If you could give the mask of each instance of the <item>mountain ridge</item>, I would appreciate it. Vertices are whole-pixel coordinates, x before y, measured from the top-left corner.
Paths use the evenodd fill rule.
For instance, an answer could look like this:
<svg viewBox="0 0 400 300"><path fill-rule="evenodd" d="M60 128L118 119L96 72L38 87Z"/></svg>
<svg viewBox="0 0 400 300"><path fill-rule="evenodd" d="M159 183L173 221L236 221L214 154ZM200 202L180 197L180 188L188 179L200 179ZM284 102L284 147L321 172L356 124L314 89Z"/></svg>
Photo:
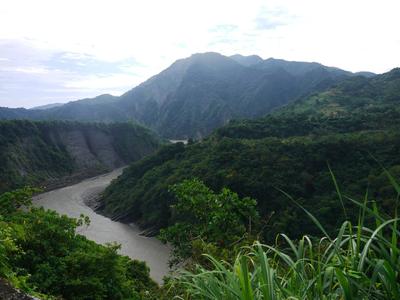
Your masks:
<svg viewBox="0 0 400 300"><path fill-rule="evenodd" d="M356 74L336 68L324 66L318 63L294 62L271 58L264 60L255 55L246 56L236 55L230 57L214 52L192 54L189 58L179 59L164 70L120 96L102 95L92 98L69 102L61 106L44 110L0 109L0 119L66 120L96 122L116 122L135 121L154 130L163 136L171 139L194 138L204 138L214 129L228 123L231 119L254 118L263 116L274 110L310 93L321 91L340 81Z"/></svg>

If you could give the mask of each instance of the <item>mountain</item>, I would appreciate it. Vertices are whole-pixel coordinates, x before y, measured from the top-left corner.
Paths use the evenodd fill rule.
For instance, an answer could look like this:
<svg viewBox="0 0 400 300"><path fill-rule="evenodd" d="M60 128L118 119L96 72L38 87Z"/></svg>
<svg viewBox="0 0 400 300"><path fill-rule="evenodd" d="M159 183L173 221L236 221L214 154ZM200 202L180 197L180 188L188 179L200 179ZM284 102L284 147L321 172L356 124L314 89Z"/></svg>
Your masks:
<svg viewBox="0 0 400 300"><path fill-rule="evenodd" d="M209 134L212 130L225 124L231 119L242 118L253 118L262 116L276 108L285 105L299 97L330 85L346 76L341 72L333 71L329 72L324 69L313 70L298 76L278 68L265 69L257 67L245 67L229 58L216 53L195 54L189 58L177 62L169 68L138 87L121 96L120 103L137 120L164 136L176 138L185 138L190 137L201 138Z"/></svg>
<svg viewBox="0 0 400 300"><path fill-rule="evenodd" d="M350 115L358 112L363 113L393 109L397 110L396 104L398 104L400 91L400 68L396 68L389 72L372 78L358 77L340 83L326 91L301 100L288 108L287 112L296 112L315 113L326 116L335 115Z"/></svg>
<svg viewBox="0 0 400 300"><path fill-rule="evenodd" d="M51 103L53 104L41 105L43 106L37 106L30 109L34 110L44 110L52 108L59 107L65 104L61 103Z"/></svg>
<svg viewBox="0 0 400 300"><path fill-rule="evenodd" d="M400 115L400 110L398 106L400 93L400 67L387 73L370 78L356 77L343 81L322 92L313 94L303 98L265 118L253 120L232 120L228 126L217 129L215 134L219 137L262 139L269 136L284 137L293 135L300 136L312 134L316 135L330 133L341 133L365 130L396 128ZM287 126L288 122L292 126Z"/></svg>
<svg viewBox="0 0 400 300"><path fill-rule="evenodd" d="M362 71L354 73L356 76L361 76L366 77L368 78L373 77L377 74L371 72L365 71Z"/></svg>
<svg viewBox="0 0 400 300"><path fill-rule="evenodd" d="M23 119L32 119L36 117L38 111L34 110L30 110L23 108L14 108L0 107L0 120L4 120Z"/></svg>
<svg viewBox="0 0 400 300"><path fill-rule="evenodd" d="M342 70L338 68L331 67L327 67L321 64L314 62L309 63L294 61L288 61L281 59L270 58L258 63L256 67L270 72L282 69L291 74L295 76L302 75L306 74L310 72L318 72L325 71L328 73L334 74L335 76L342 75L352 75L352 73L347 71Z"/></svg>
<svg viewBox="0 0 400 300"><path fill-rule="evenodd" d="M396 205L389 199L395 199L395 193L381 166L385 166L395 177L400 177L400 159L398 154L400 150L400 69L395 69L390 72L370 78L352 77L323 91L303 98L261 119L253 120L237 120L217 130L204 141L186 144L177 144L163 148L153 155L133 164L114 182L107 189L102 200L102 212L114 218L137 222L143 226L161 228L175 223L174 215L170 208L176 200L169 191L169 187L185 179L198 178L216 191L226 186L243 197L248 196L257 199L259 212L266 223L263 234L265 240L273 242L277 233L284 232L295 238L306 233L319 234L318 229L282 191L290 195L311 212L330 230L334 230L344 219L342 205L338 199L328 166L329 164L335 175L344 195L363 198L366 188L383 211L391 212ZM350 218L357 218L353 213L359 211L347 200L345 207Z"/></svg>
<svg viewBox="0 0 400 300"><path fill-rule="evenodd" d="M139 159L155 151L160 145L159 139L148 130L140 126L127 123L101 124L58 122L34 122L22 121L0 121L0 193L27 185L35 185L42 184L50 187L106 172Z"/></svg>
<svg viewBox="0 0 400 300"><path fill-rule="evenodd" d="M228 57L230 58L242 65L247 66L253 66L263 61L263 60L260 56L256 55L253 55L245 56L238 54L233 55Z"/></svg>
<svg viewBox="0 0 400 300"><path fill-rule="evenodd" d="M57 120L74 121L97 122L104 122L102 123L124 121L132 120L116 105L119 98L108 94L104 94L93 98L89 98L68 102L68 103L43 109L39 108L26 109L22 108L13 109L4 107L0 107L0 120L28 119L33 120Z"/></svg>
<svg viewBox="0 0 400 300"><path fill-rule="evenodd" d="M172 139L184 139L189 137L202 138L211 133L213 129L228 123L232 119L257 118L313 92L318 92L354 74L335 68L326 67L318 63L295 62L273 59L262 60L259 56L243 56L237 55L229 57L216 53L202 53L174 62L170 67L119 97L104 95L94 98L71 102L62 106L43 110L13 110L0 108L0 118L5 119L64 120L109 122L134 120L154 130L164 137Z"/></svg>

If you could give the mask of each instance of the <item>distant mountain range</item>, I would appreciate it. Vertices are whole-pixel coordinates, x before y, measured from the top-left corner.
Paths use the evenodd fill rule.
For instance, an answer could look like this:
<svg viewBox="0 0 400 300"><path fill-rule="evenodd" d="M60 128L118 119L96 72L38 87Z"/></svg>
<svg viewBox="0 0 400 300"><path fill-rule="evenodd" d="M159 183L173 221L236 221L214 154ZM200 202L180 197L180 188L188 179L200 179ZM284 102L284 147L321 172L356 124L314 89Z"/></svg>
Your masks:
<svg viewBox="0 0 400 300"><path fill-rule="evenodd" d="M263 116L274 110L309 94L321 91L351 76L359 75L370 77L375 75L369 72L353 73L336 68L324 66L318 63L294 62L270 58L265 60L255 55L248 56L234 55L229 57L216 53L201 53L174 62L171 66L119 97L103 95L90 99L75 101L62 105L57 104L29 110L21 109L0 108L0 119L66 120L111 122L122 121L135 121L154 130L164 137L174 139L182 139L190 137L201 138L207 135L214 129L227 123L232 119L255 118Z"/></svg>
<svg viewBox="0 0 400 300"><path fill-rule="evenodd" d="M41 106L37 106L30 109L32 110L44 110L57 107L64 105L63 103L53 103L51 104L43 105Z"/></svg>

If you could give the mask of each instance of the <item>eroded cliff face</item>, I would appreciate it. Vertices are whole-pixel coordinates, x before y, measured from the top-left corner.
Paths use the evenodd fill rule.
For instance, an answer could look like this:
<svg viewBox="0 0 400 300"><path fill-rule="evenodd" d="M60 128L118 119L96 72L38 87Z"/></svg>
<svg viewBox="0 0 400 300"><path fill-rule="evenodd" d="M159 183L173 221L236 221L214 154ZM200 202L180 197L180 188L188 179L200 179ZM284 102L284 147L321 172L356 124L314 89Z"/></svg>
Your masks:
<svg viewBox="0 0 400 300"><path fill-rule="evenodd" d="M65 148L74 161L78 170L83 169L96 169L100 168L113 169L128 163L128 161L119 155L113 145L113 138L111 135L101 131L93 129L85 131L77 129L75 130L63 130L58 133Z"/></svg>
<svg viewBox="0 0 400 300"><path fill-rule="evenodd" d="M10 122L0 122L0 192L26 185L42 185L46 190L73 182L86 177L92 176L113 170L152 153L159 147L160 141L155 135L145 128L131 124L89 124L61 122L43 122L14 121Z"/></svg>

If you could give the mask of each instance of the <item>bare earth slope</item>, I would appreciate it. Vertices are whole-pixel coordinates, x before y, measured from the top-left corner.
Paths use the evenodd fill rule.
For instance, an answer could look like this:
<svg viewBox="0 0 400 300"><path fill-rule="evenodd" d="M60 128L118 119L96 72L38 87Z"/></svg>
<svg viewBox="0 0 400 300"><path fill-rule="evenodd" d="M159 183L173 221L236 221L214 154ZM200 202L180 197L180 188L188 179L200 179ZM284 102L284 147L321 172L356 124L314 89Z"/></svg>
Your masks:
<svg viewBox="0 0 400 300"><path fill-rule="evenodd" d="M159 147L160 142L157 136L147 129L137 125L129 123L99 124L68 122L36 122L16 120L14 121L0 121L0 193L26 186L44 186L47 190L76 183L83 179L106 173L152 153Z"/></svg>

